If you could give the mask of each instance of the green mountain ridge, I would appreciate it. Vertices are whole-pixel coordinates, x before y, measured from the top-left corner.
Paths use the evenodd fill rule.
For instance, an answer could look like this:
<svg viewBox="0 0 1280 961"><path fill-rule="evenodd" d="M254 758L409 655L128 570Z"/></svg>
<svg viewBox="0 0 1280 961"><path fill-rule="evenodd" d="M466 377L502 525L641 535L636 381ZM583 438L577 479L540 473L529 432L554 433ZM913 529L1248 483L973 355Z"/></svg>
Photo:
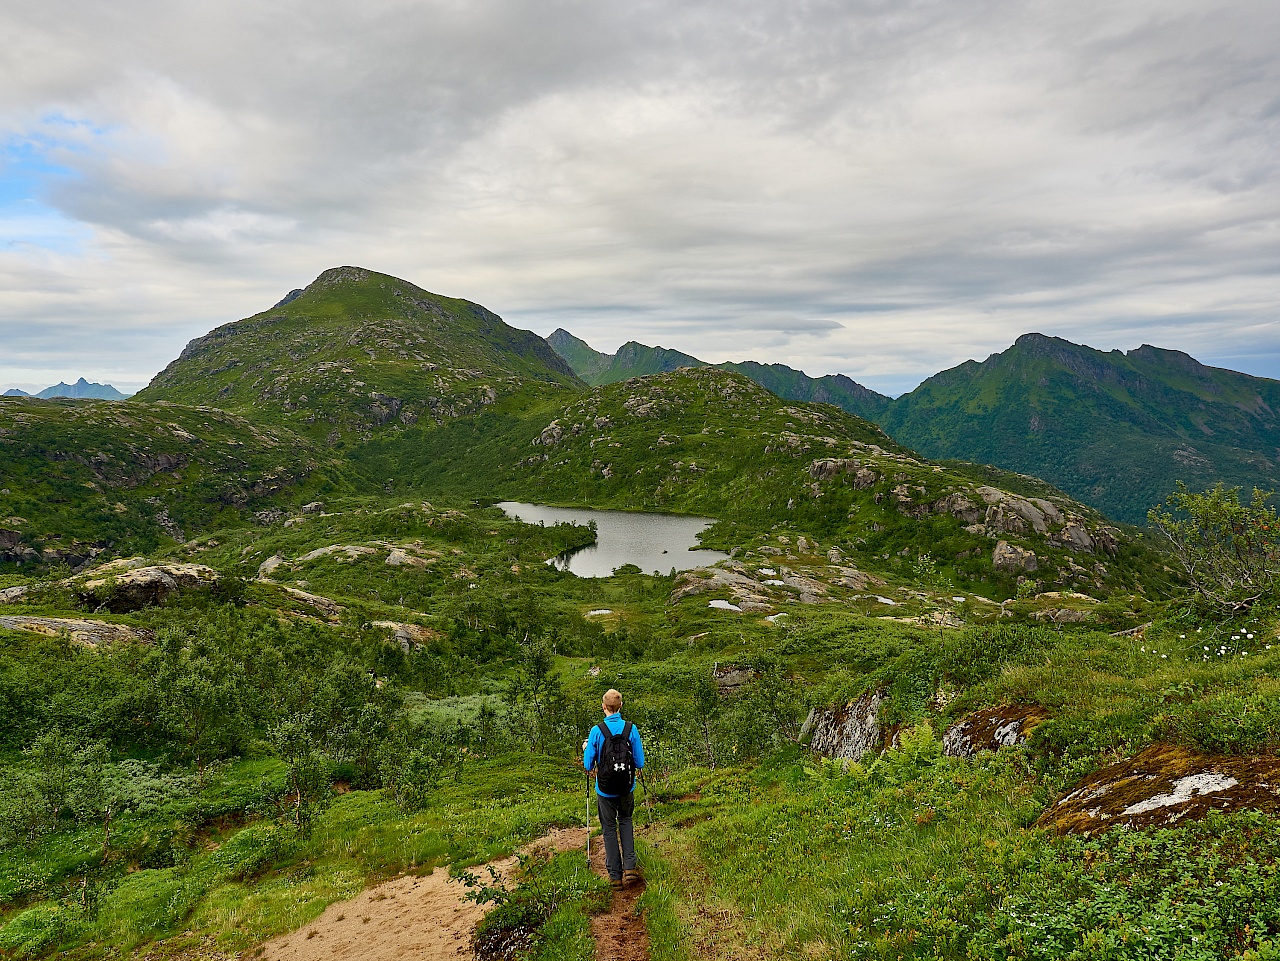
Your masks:
<svg viewBox="0 0 1280 961"><path fill-rule="evenodd" d="M576 390L582 384L568 366L537 335L509 327L497 315L474 303L433 294L405 281L355 266L327 270L297 296L291 295L270 310L224 326L192 342L135 399L213 406L283 426L330 445L357 443L379 432L413 425L420 420L436 423L481 409L503 397L543 385Z"/></svg>
<svg viewBox="0 0 1280 961"><path fill-rule="evenodd" d="M172 423L149 424L150 438L131 433L111 411L41 426L48 449L85 450L62 458L77 467L62 480L87 488L142 488L169 512L151 531L152 540L198 527L216 512L194 510L202 501L241 511L278 488L210 487L213 474L239 477L213 437L202 454L150 449L193 423L260 425L258 434L238 440L241 468L278 461L280 448L297 448L298 485L315 471L330 488L462 494L479 499L505 497L619 508L706 513L754 533L784 522L848 543L873 568L889 556L927 554L945 569L1007 595L1018 576L1091 590L1112 590L1149 564L1129 557L1114 563L1123 537L1094 512L1040 482L962 464L933 465L895 443L871 422L826 403L787 401L736 370L690 365L687 354L633 345L613 356L626 368L676 365L676 369L587 388L541 338L511 328L480 306L440 297L403 281L357 268L335 268L280 306L199 337L124 409ZM118 483L98 468L100 459L130 460L143 465L160 456L165 468ZM89 538L95 528L79 521L54 530L55 511L40 515L39 538ZM823 384L779 366L742 365L761 378L789 376L811 393ZM11 506L15 517L35 511L30 500ZM859 385L830 378L850 396Z"/></svg>
<svg viewBox="0 0 1280 961"><path fill-rule="evenodd" d="M1182 481L1195 490L1221 482L1230 486L1280 488L1280 382L1204 365L1182 352L1145 345L1134 350L1105 352L1038 334L1026 334L1005 352L943 371L897 399L886 398L839 374L814 379L789 367L748 362L716 365L740 372L783 398L831 404L876 422L903 443L933 459L985 463L1040 478L1117 519L1137 524ZM663 363L673 366L706 366L688 355L630 343L614 355L602 355L562 330L552 345L590 384L612 382Z"/></svg>
<svg viewBox="0 0 1280 961"><path fill-rule="evenodd" d="M673 371L681 367L701 367L712 366L741 373L780 397L790 400L833 404L849 412L873 420L884 410L891 400L841 374L813 377L782 364L762 364L752 361L711 364L679 351L661 347L649 347L630 340L611 355L596 351L585 342L562 329L558 329L546 338L550 345L584 381L593 386L617 382L638 376Z"/></svg>
<svg viewBox="0 0 1280 961"><path fill-rule="evenodd" d="M1231 486L1274 488L1280 485L1280 382L1203 365L1184 353L1145 345L1129 352L1104 352L1040 334L1027 334L1006 351L941 372L893 402L877 422L897 438L928 456L987 462L1041 477L1118 519L1137 523L1181 481L1196 490L1221 482Z"/></svg>

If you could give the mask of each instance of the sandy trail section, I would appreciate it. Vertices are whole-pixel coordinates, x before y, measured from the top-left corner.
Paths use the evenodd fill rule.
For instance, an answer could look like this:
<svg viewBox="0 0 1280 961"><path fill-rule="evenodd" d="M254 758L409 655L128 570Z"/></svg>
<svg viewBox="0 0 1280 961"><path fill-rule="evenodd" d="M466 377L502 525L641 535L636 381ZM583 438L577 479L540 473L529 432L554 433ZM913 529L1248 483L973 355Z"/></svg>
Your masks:
<svg viewBox="0 0 1280 961"><path fill-rule="evenodd" d="M352 899L330 905L318 918L297 930L277 937L244 956L272 961L327 961L331 959L358 959L362 961L452 961L472 957L471 937L476 925L489 908L464 899L468 889L461 881L450 877L448 867L442 867L425 876L402 876L369 888ZM541 849L561 851L585 846L585 830L581 827L554 831L524 848L525 852ZM519 861L515 856L491 863L503 878L510 878ZM487 881L488 873L483 865L469 870Z"/></svg>

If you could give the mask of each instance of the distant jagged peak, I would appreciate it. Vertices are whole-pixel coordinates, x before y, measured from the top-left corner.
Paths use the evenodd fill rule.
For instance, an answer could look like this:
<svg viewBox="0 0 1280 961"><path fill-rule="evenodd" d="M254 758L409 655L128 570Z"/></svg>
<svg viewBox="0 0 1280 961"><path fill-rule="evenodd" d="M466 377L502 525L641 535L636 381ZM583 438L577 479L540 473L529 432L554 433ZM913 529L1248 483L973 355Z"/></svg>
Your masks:
<svg viewBox="0 0 1280 961"><path fill-rule="evenodd" d="M73 384L60 383L47 388L39 392L34 396L40 399L67 398L82 398L116 400L125 399L129 396L108 384L90 383L82 376Z"/></svg>
<svg viewBox="0 0 1280 961"><path fill-rule="evenodd" d="M290 303L302 296L305 291L301 288L297 288L292 290L282 299L274 305L272 309L277 309Z"/></svg>

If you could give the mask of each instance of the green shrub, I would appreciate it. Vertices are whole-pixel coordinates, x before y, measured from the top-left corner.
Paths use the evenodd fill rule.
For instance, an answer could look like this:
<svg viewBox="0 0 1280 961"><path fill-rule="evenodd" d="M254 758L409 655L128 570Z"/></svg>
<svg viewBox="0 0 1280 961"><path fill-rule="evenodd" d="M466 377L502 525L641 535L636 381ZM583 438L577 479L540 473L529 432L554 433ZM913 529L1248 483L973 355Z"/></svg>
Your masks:
<svg viewBox="0 0 1280 961"><path fill-rule="evenodd" d="M215 882L244 881L257 876L288 855L296 846L296 835L272 824L260 824L247 827L235 834L207 857L206 866Z"/></svg>
<svg viewBox="0 0 1280 961"><path fill-rule="evenodd" d="M139 871L127 876L119 885L100 898L96 935L130 947L167 934L174 930L187 918L204 889L196 879L186 876L180 867Z"/></svg>
<svg viewBox="0 0 1280 961"><path fill-rule="evenodd" d="M81 922L82 916L78 911L55 903L46 902L32 907L20 913L0 929L0 951L11 952L17 957L36 957L53 944L66 938Z"/></svg>

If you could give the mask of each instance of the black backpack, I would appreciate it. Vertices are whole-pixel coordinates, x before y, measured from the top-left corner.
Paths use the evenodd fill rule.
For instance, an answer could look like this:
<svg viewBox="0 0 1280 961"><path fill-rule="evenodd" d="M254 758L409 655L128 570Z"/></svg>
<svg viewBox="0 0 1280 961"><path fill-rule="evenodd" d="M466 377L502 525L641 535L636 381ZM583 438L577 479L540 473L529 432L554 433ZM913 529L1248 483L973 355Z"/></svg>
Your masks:
<svg viewBox="0 0 1280 961"><path fill-rule="evenodd" d="M630 735L633 728L630 722L625 722L622 731L616 735L611 732L603 720L597 725L604 738L597 762L597 781L600 791L605 794L617 796L630 793L633 787L636 769L630 741Z"/></svg>

